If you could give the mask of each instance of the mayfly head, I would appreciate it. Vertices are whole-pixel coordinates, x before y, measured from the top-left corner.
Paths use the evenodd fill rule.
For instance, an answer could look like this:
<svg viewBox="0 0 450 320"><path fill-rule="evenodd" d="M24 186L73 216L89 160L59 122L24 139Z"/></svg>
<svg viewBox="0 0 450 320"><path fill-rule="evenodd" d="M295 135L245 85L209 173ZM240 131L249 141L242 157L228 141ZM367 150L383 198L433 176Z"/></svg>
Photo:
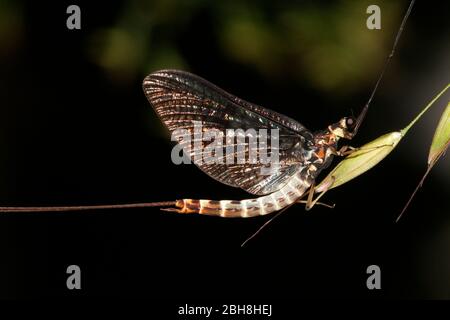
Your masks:
<svg viewBox="0 0 450 320"><path fill-rule="evenodd" d="M357 134L358 130L362 123L364 119L368 109L367 105L363 109L359 116L356 118L352 116L343 118L338 122L329 126L328 129L330 133L334 135L337 139L342 138L350 140Z"/></svg>
<svg viewBox="0 0 450 320"><path fill-rule="evenodd" d="M338 122L333 124L328 127L329 132L334 136L337 141L339 138L350 139L353 137L353 131L356 125L356 119L353 117L344 117Z"/></svg>

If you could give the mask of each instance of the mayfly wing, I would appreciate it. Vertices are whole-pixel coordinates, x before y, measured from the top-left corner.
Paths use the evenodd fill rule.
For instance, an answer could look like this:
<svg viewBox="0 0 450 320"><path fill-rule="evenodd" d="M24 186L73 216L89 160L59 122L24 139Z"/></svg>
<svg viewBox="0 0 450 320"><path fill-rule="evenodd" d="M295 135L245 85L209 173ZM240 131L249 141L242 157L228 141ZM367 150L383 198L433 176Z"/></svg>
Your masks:
<svg viewBox="0 0 450 320"><path fill-rule="evenodd" d="M261 174L261 168L265 165L260 162L239 164L226 164L226 158L220 163L209 163L195 161L193 154L197 152L202 153L205 146L202 141L200 150L191 150L191 157L194 163L203 171L215 179L225 184L243 189L253 194L260 195L268 194L278 190L288 181L290 177L304 165L301 155L301 150L312 140L312 134L302 125L293 119L270 110L245 101L228 93L198 76L186 72L175 70L162 70L148 75L143 82L143 88L148 100L162 121L172 134L178 129L184 129L194 133L194 121L200 121L203 129L210 130L218 130L224 134L227 129L255 129L257 136L259 129L279 129L279 166L277 171L268 175ZM271 146L267 146L267 154L278 150L271 150ZM248 145L244 147L245 153L249 152ZM183 143L180 136L179 143ZM223 156L227 154L224 149Z"/></svg>

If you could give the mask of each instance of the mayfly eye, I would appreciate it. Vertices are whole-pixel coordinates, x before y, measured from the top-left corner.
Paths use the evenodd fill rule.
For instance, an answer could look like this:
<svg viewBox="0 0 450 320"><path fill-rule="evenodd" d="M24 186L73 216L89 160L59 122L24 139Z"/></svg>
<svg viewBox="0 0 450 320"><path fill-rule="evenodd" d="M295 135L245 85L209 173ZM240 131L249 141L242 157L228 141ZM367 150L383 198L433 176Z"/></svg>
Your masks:
<svg viewBox="0 0 450 320"><path fill-rule="evenodd" d="M355 118L351 117L350 117L346 119L346 124L347 128L352 128L356 125L356 121Z"/></svg>

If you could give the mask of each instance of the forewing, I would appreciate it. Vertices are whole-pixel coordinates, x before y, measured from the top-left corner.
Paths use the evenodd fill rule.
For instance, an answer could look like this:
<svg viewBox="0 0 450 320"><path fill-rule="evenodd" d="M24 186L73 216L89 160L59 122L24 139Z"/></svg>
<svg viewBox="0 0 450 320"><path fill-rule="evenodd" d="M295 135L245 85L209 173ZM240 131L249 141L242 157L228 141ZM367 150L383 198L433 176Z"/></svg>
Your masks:
<svg viewBox="0 0 450 320"><path fill-rule="evenodd" d="M245 101L232 95L203 79L190 73L176 70L164 70L150 74L144 79L143 86L144 91L150 103L160 118L180 144L188 153L195 164L203 171L217 180L228 185L241 188L251 193L259 195L271 193L281 188L295 172L303 166L302 149L312 137L311 133L301 124L290 118L270 110ZM194 133L194 124L197 120L204 130L215 130L226 137L227 129L241 129L246 132L247 142L252 138L260 142L260 129L267 129L270 135L270 130L279 129L279 149L268 144L266 152L269 156L272 152L279 152L279 161L277 170L268 174L262 174L261 168L269 166L260 162L252 163L248 161L244 163L237 163L238 156L243 152L247 160L250 152L259 152L246 143L242 145L235 141L234 153L227 152L223 144L223 157L221 163L216 162L212 163L207 161L204 151L210 142L202 139L186 142L182 137L179 129L187 130L196 139ZM228 165L226 157L232 157L234 161ZM195 153L201 157L195 158Z"/></svg>

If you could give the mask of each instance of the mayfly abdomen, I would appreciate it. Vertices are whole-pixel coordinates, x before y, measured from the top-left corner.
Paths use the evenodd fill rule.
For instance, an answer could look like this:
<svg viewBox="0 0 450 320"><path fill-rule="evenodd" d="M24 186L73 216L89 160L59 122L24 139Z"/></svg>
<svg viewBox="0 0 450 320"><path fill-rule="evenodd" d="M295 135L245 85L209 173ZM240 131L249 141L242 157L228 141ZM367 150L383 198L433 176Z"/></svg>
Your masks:
<svg viewBox="0 0 450 320"><path fill-rule="evenodd" d="M207 215L226 217L252 217L269 214L275 211L280 210L293 203L302 197L311 184L311 179L302 179L299 171L279 190L270 194L255 199L235 200L205 200L187 199L177 200L176 205L177 209L169 210L181 213L197 213Z"/></svg>

